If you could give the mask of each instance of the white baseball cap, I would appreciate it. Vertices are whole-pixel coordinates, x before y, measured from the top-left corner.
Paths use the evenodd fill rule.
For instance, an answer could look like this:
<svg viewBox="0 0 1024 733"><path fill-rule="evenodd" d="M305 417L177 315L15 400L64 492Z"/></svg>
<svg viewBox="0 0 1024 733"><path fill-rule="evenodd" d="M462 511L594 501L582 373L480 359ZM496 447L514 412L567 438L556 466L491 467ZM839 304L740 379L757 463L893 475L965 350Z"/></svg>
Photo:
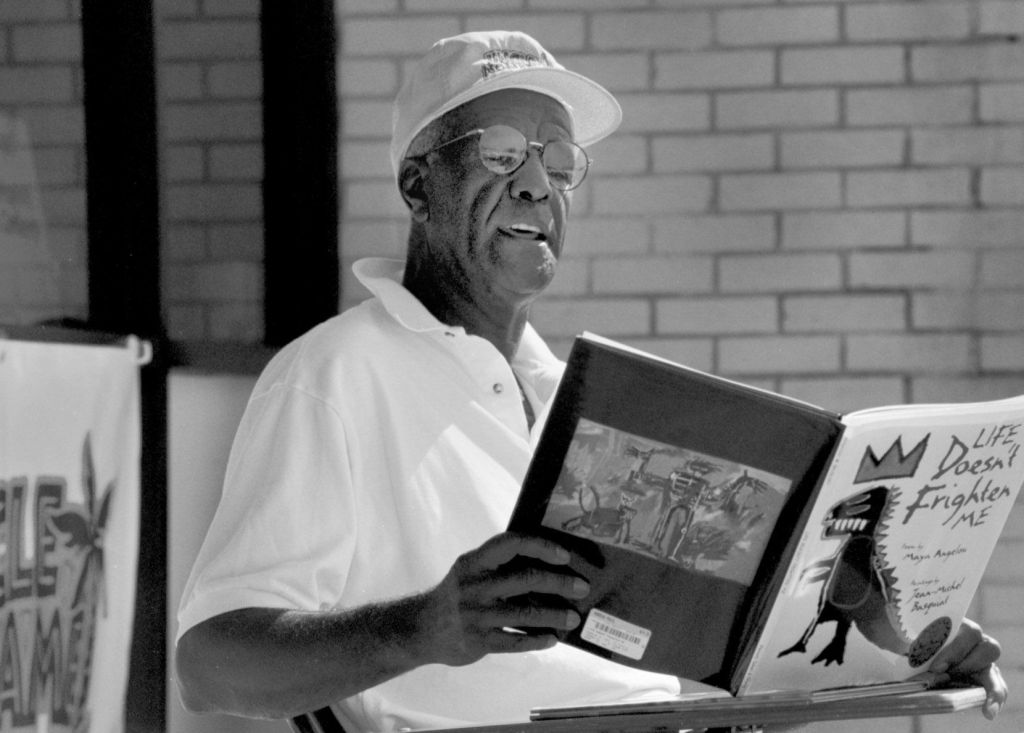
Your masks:
<svg viewBox="0 0 1024 733"><path fill-rule="evenodd" d="M583 147L593 144L613 132L621 122L622 112L616 99L601 85L560 65L536 40L522 32L510 31L469 32L438 41L417 64L396 96L393 107L390 155L393 170L397 176L400 164L411 142L429 123L470 100L503 89L523 89L537 92L553 98L564 106L572 119L574 140Z"/></svg>

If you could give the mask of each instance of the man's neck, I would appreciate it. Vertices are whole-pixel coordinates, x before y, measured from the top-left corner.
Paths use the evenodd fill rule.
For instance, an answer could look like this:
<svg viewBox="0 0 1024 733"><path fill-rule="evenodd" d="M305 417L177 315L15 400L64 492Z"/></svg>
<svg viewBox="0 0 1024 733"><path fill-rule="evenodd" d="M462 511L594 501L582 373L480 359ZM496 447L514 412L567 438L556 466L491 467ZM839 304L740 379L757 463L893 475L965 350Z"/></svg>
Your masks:
<svg viewBox="0 0 1024 733"><path fill-rule="evenodd" d="M437 282L432 278L417 277L416 273L407 269L403 284L440 322L453 326L462 326L467 333L485 338L510 362L517 350L528 319L529 301L510 306L493 301L481 305L450 287L450 283Z"/></svg>

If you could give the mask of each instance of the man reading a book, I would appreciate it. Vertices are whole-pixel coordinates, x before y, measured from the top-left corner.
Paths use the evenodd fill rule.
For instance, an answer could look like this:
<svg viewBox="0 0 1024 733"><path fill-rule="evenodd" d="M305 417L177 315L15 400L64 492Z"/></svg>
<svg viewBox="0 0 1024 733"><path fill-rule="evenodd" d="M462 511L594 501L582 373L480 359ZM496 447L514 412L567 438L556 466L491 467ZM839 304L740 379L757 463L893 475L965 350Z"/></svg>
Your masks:
<svg viewBox="0 0 1024 733"><path fill-rule="evenodd" d="M504 533L546 407L563 368L528 322L529 307L550 283L562 252L570 203L590 164L584 148L611 133L620 122L620 106L603 87L562 67L533 39L521 33L483 32L437 42L411 74L395 100L391 157L398 188L411 216L406 261L362 260L353 269L373 298L319 325L281 351L260 376L240 425L230 457L221 502L182 599L176 663L182 699L192 710L280 718L328 707L354 730L390 730L526 720L531 707L663 698L680 692L680 679L642 672L555 642L553 633L582 623L572 603L588 594L587 582L565 571L567 551L547 540ZM942 658L955 676L979 680L990 690L990 714L1005 699L1006 689L994 664L999 645L968 624ZM548 601L523 602L531 591Z"/></svg>

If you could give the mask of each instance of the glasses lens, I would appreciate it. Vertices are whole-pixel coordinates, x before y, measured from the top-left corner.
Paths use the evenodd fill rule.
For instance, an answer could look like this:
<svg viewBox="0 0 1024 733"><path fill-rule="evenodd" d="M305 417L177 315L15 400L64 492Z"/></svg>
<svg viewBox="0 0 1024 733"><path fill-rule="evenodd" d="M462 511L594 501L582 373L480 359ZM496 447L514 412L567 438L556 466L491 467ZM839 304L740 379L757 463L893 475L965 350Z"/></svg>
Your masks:
<svg viewBox="0 0 1024 733"><path fill-rule="evenodd" d="M498 174L510 174L519 168L525 160L529 143L519 130L505 125L494 125L484 129L479 138L479 150L481 161L491 171ZM542 160L552 186L562 190L569 190L578 186L585 176L589 166L589 160L582 148L572 142L556 140L544 144Z"/></svg>
<svg viewBox="0 0 1024 733"><path fill-rule="evenodd" d="M512 172L520 166L525 158L527 147L527 142L524 136L516 129L502 125L495 125L485 129L479 139L479 149L481 160L488 169L499 174L507 174Z"/></svg>
<svg viewBox="0 0 1024 733"><path fill-rule="evenodd" d="M546 144L543 154L543 162L552 183L557 189L568 190L574 188L581 183L587 171L589 162L585 153L578 145L567 141L553 141Z"/></svg>

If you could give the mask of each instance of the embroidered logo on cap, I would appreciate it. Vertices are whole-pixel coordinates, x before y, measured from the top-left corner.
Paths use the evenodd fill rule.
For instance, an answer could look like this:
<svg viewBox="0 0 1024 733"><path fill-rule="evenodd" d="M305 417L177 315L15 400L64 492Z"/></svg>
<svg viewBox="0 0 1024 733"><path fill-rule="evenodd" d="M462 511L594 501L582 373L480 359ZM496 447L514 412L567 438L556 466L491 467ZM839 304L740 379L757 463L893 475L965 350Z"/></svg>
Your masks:
<svg viewBox="0 0 1024 733"><path fill-rule="evenodd" d="M547 61L529 53L506 49L494 49L484 53L480 66L484 79L499 73L520 69L551 66Z"/></svg>

